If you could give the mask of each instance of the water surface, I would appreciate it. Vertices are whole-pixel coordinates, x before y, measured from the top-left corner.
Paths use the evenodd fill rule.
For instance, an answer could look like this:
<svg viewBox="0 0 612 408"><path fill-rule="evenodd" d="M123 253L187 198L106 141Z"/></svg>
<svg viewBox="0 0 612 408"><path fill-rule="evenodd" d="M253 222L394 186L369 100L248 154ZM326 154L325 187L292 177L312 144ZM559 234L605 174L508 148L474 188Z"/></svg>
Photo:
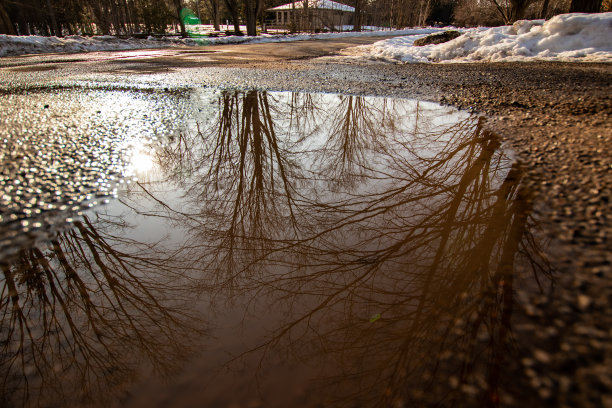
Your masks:
<svg viewBox="0 0 612 408"><path fill-rule="evenodd" d="M516 374L503 370L508 359L516 358L512 329L516 288L549 286L551 273L535 233L531 192L523 187L521 168L478 117L430 103L400 99L341 95L201 89L176 92L67 90L56 94L15 95L26 100L52 101L41 111L49 117L26 130L13 130L4 140L1 333L2 398L7 404L57 406L404 406L480 404L495 405L512 391L502 380ZM23 146L22 161L7 170L7 164L25 131L34 142ZM27 193L16 195L15 179L40 196L27 208ZM41 157L38 141L52 139L60 147ZM58 177L49 182L44 170L50 161L56 163ZM66 114L49 113L56 101Z"/></svg>

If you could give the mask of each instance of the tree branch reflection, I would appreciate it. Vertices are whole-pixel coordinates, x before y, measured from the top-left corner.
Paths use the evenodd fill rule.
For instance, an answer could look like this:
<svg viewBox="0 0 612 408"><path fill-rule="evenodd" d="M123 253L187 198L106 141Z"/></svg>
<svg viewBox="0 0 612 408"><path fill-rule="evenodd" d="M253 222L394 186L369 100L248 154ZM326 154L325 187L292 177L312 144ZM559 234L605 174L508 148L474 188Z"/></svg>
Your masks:
<svg viewBox="0 0 612 408"><path fill-rule="evenodd" d="M1 263L2 276L0 331L2 338L0 349L0 366L3 372L2 394L7 404L56 405L102 405L121 396L144 362L160 374L172 370L190 347L181 334L202 331L186 304L188 295L192 288L180 267L181 262L169 255L160 255L156 247L118 238L110 234L117 226L83 217L73 228L59 234L50 242L22 250L12 261Z"/></svg>
<svg viewBox="0 0 612 408"><path fill-rule="evenodd" d="M512 344L512 322L517 300L514 295L516 286L543 289L552 282L552 271L542 251L532 210L533 192L524 187L520 165L504 155L497 137L485 129L483 120L467 116L451 121L426 103L325 95L291 95L223 90L217 98L218 113L211 124L184 134L162 152L165 173L182 187L181 211L168 211L168 218L190 227L189 257L199 266L212 292L251 296L250 308L263 314L283 311L270 329L270 336L245 354L260 352L262 366L270 353L291 352L301 360L324 361L333 356L343 369L320 382L337 386L336 403L358 401L362 405L457 405L467 393L477 394L484 405L498 405L502 392L502 367Z"/></svg>

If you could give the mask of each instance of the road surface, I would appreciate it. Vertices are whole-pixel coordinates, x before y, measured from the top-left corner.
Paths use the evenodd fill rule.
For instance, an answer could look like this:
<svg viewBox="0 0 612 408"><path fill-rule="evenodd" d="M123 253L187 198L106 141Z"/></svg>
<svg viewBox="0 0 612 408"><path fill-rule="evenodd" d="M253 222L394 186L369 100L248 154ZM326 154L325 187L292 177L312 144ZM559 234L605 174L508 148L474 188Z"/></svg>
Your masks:
<svg viewBox="0 0 612 408"><path fill-rule="evenodd" d="M104 156L94 136L101 132L106 136L132 128L134 138L141 132L169 132L174 124L165 119L168 108L181 110L181 97L186 91L211 89L319 92L415 99L449 105L487 117L484 127L499 137L521 170L522 202L532 209L535 240L548 242L541 250L553 285L542 291L512 287L507 279L498 281L499 291L490 296L501 303L513 292L518 300L511 311L513 324L490 336L502 336L504 330L510 330L512 340L499 350L491 350L490 370L468 384L440 359L452 389L460 393L462 403L478 407L484 400L504 406L610 406L612 399L612 330L612 315L609 301L612 297L612 119L612 64L526 63L467 64L391 64L342 58L341 49L377 41L376 37L298 42L175 48L171 49L21 56L0 59L0 124L5 140L3 147L3 222L10 223L9 214L31 214L27 203L53 199L21 187L31 178L28 169L53 162L54 153L73 166L68 174L44 178L49 194L59 191L74 198L72 205L88 204L96 198L84 197L83 188L109 182L83 170L85 165L100 170L117 164L115 155ZM129 391L132 399L122 396L124 403L136 406L190 405L198 395L198 380L202 361L188 367L162 394L157 394L155 379ZM431 399L409 387L394 404L415 402L434 404ZM70 135L58 143L43 145L41 128ZM139 103L151 106L151 120L133 122ZM111 109L129 94L129 109ZM321 402L295 391L305 405ZM497 312L491 309L482 318L497 321ZM15 242L15 235L7 234L2 243ZM374 325L381 315L367 314ZM361 265L376 263L370 258L363 258ZM516 270L528 275L529 269L522 265ZM501 378L513 380L501 385L495 382ZM513 357L500 365L506 352ZM389 386L384 393L395 395L395 390ZM242 403L261 403L257 398ZM91 101L90 110L80 108Z"/></svg>

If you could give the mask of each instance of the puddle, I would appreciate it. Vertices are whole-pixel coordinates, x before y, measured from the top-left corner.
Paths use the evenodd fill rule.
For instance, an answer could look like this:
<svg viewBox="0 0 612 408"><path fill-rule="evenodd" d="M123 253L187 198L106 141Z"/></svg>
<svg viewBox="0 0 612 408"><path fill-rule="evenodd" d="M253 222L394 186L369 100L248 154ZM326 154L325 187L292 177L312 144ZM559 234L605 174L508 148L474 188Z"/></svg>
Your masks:
<svg viewBox="0 0 612 408"><path fill-rule="evenodd" d="M57 130L28 136L60 139L71 127L63 124L70 119L80 123L56 155L80 158L59 163L60 172L79 176L53 179L82 193L70 198L75 214L54 213L59 219L74 218L61 229L46 220L44 207L34 216L22 212L20 200L6 200L17 220L42 223L38 228L53 231L35 239L23 223L3 224L12 233L2 241L4 249L0 364L4 373L3 401L49 405L200 406L400 406L449 405L470 399L495 403L503 393L504 364L511 346L516 287L550 284L550 277L531 218L531 193L521 185L521 167L501 148L499 138L483 129L483 119L439 105L409 100L324 94L195 89L179 93L87 92L65 96L63 117L47 114L35 129ZM88 207L85 193L110 198L108 205ZM19 149L15 134L4 140L4 156ZM28 165L39 175L50 158ZM31 183L41 197L55 189ZM125 182L108 183L111 176Z"/></svg>
<svg viewBox="0 0 612 408"><path fill-rule="evenodd" d="M177 117L181 108L181 96L162 91L127 92L123 91L59 90L55 92L31 91L0 96L0 100L6 109L0 120L0 127L6 130L0 140L0 162L2 166L0 177L0 257L6 260L19 246L54 233L54 228L79 215L80 211L93 207L116 195L117 184L132 182L133 166L138 164L139 152L148 145L156 142L161 135L165 137L178 129Z"/></svg>

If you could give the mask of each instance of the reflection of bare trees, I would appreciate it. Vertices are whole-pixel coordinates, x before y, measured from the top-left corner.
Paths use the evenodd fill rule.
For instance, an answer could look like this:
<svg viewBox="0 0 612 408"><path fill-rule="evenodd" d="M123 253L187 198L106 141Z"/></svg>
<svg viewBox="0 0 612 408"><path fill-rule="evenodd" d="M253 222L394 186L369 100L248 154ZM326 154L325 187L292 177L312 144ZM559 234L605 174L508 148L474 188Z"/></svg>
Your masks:
<svg viewBox="0 0 612 408"><path fill-rule="evenodd" d="M274 106L270 104L268 94L251 91L246 92L224 91L218 97L219 113L210 127L201 129L177 155L178 144L171 145L165 153L168 163L177 164L176 157L180 157L177 165L181 168L189 168L190 185L186 186L186 196L194 209L192 223L198 242L205 242L204 246L211 245L214 251L205 250L198 255L204 264L224 265L229 275L244 254L268 249L277 235L279 225L288 230L297 233L295 202L297 193L291 181L294 177L295 166L282 141L276 133L273 116ZM198 152L197 157L193 157L194 152Z"/></svg>
<svg viewBox="0 0 612 408"><path fill-rule="evenodd" d="M320 172L331 181L337 183L355 182L368 171L368 157L373 151L382 152L385 148L384 139L390 135L384 134L392 129L397 118L389 115L389 109L387 100L380 101L376 100L372 102L363 97L349 96L339 98L338 104L327 113L327 117L331 125L329 135L322 148L324 154L319 155Z"/></svg>
<svg viewBox="0 0 612 408"><path fill-rule="evenodd" d="M178 344L181 333L194 325L181 300L186 298L186 279L169 257L163 258L153 248L126 241L102 232L86 217L74 223L74 228L59 235L49 243L22 250L12 262L2 264L2 284L0 330L2 341L0 350L3 398L13 395L6 403L31 401L47 405L98 405L118 397L144 362L160 373L169 370L178 362L177 357L188 350L183 338Z"/></svg>
<svg viewBox="0 0 612 408"><path fill-rule="evenodd" d="M336 370L327 372L321 386L331 388L338 404L359 400L359 405L460 405L467 395L484 405L497 405L504 392L504 363L513 346L512 329L517 287L544 288L551 273L533 231L537 228L531 214L532 192L524 187L520 165L509 160L500 150L499 140L483 128L483 122L465 115L451 122L428 104L351 96L225 91L216 94L213 116L199 122L198 132L180 134L159 151L161 183L151 178L131 185L121 200L141 217L163 218L166 224L188 231L181 248L131 241L123 230L129 221L107 217L93 221L85 217L50 242L22 250L13 260L1 263L0 365L2 369L2 396L44 404L86 405L120 397L143 360L160 371L170 370L195 333L186 302L190 290L205 288L215 294L248 295L243 303L270 316L271 336L252 345L251 353L260 353L264 367L270 351L287 351L302 361L337 361ZM198 285L186 277L198 271Z"/></svg>
<svg viewBox="0 0 612 408"><path fill-rule="evenodd" d="M344 371L334 380L338 383L359 379L359 393L345 396L369 405L435 405L465 398L464 392L483 392L486 404L496 405L499 401L500 375L510 344L513 288L517 279L525 280L527 276L515 276L515 261L531 265L536 276L550 273L532 235L530 193L521 186L519 165L512 165L498 152L499 142L493 135L467 122L452 130L453 136L433 155L410 154L410 159L395 157L373 178L386 181L386 188L326 206L325 227L307 247L291 248L284 258L291 266L285 275L271 274L262 279L274 288L309 299L311 306L294 315L262 349L281 344L285 338L303 349L305 341L315 348L313 359L320 352L343 355ZM291 263L295 251L310 251L307 264ZM367 318L375 314L381 318L370 323ZM293 335L306 332L296 341Z"/></svg>
<svg viewBox="0 0 612 408"><path fill-rule="evenodd" d="M425 104L324 95L282 95L254 92L223 91L218 98L218 113L213 124L192 135L184 135L165 151L166 172L185 187L181 212L169 213L171 217L192 227L191 257L206 268L206 279L253 295L253 305L274 306L285 311L284 321L276 327L270 339L253 348L264 353L277 346L290 347L299 357L325 360L331 356L340 360L342 371L325 380L341 387L347 383L359 384L336 394L337 398L356 399L363 405L457 404L467 393L481 396L483 404L497 405L502 391L502 368L511 343L511 326L517 285L544 286L551 272L534 236L535 223L531 215L531 192L521 184L521 169L500 151L500 141L471 116L450 123ZM521 268L532 270L532 275L516 273Z"/></svg>
<svg viewBox="0 0 612 408"><path fill-rule="evenodd" d="M398 132L395 126L400 114L388 100L369 102L366 98L308 94L293 94L286 99L280 94L251 91L221 91L217 98L218 111L210 124L198 125L197 134L181 134L163 151L160 161L173 182L182 185L193 210L188 212L191 224L205 246L216 248L213 256L208 250L204 258L214 256L215 260L201 259L203 264L224 264L229 276L233 276L239 258L252 267L256 249L262 257L278 247L312 234L312 227L307 220L312 217L310 206L313 193L317 194L313 186L321 183L338 185L354 183L368 171L368 156L385 149L383 134L387 132L392 135ZM177 212L169 216L185 218L186 212Z"/></svg>

